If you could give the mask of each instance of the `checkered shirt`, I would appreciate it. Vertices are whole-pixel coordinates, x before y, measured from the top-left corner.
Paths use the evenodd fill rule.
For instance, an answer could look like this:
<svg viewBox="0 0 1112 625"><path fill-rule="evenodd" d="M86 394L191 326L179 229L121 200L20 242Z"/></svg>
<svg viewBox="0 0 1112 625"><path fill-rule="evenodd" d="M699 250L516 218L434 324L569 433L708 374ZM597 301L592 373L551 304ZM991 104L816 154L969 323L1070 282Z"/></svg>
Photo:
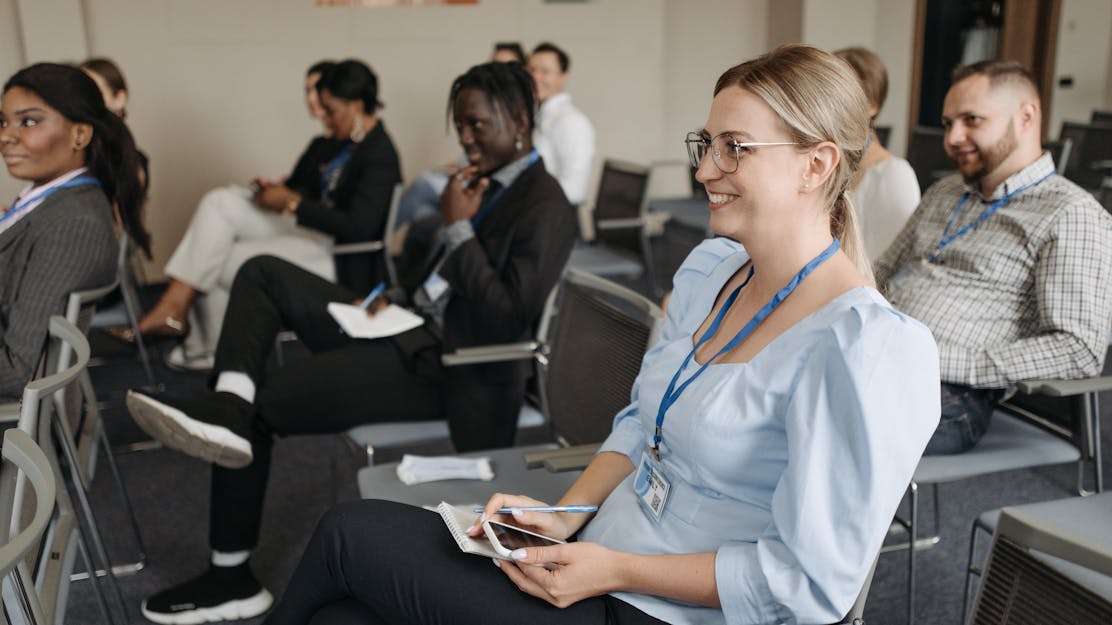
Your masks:
<svg viewBox="0 0 1112 625"><path fill-rule="evenodd" d="M955 207L965 193L970 193L949 232L973 222L994 201L1055 171L1050 154L1046 154L1009 178L987 198L954 174L933 185L896 239L876 262L877 283L892 305L930 327L940 350L942 381L984 388L1007 388L1020 380L1045 378L1074 379L1097 375L1102 368L1112 322L1112 219L1088 192L1057 174L1011 198L990 217L944 248L937 263L925 261L934 252Z"/></svg>

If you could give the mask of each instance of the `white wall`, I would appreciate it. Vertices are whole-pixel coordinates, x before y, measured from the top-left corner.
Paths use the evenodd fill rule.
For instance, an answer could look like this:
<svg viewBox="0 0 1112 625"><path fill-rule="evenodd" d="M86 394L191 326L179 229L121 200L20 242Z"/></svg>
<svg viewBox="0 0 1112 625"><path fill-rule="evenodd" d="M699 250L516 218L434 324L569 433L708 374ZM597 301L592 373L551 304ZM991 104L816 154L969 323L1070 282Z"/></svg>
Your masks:
<svg viewBox="0 0 1112 625"><path fill-rule="evenodd" d="M659 196L677 196L690 192L686 151L682 142L688 132L701 128L705 124L717 79L726 69L766 51L766 2L762 0L666 0L664 13L664 37L659 48L662 55L663 69L659 90L663 108L663 118L660 126L640 130L658 135L661 144L656 156L660 160L676 161L676 166L656 168L650 193Z"/></svg>
<svg viewBox="0 0 1112 625"><path fill-rule="evenodd" d="M205 190L218 185L286 172L317 127L305 116L300 94L301 74L310 63L324 57L357 57L368 61L380 76L385 122L398 147L407 180L427 167L453 159L458 149L445 124L445 96L451 80L475 62L486 59L493 40L521 40L527 47L548 38L567 48L572 57L571 93L597 127L600 158L613 157L642 162L683 158L682 135L704 123L716 77L727 67L760 53L789 34L828 49L857 44L875 49L888 64L891 89L879 123L894 126L892 151L903 153L909 95L915 0L605 0L584 4L548 4L538 0L484 0L477 6L378 8L320 8L305 0L0 0L0 72L6 77L26 62L52 56L65 61L84 56L72 47L84 37L86 53L114 57L126 71L133 91L129 122L139 143L152 157L152 195L148 220L157 240L152 275L157 276ZM1072 73L1078 86L1054 99L1055 117L1082 116L1112 100L1108 42L1112 5L1105 0L1064 0L1058 74ZM686 182L683 166L660 171L652 192L661 195L683 192ZM71 36L62 37L42 29L43 18L59 12L58 21ZM11 198L20 184L0 175L0 204ZM20 12L30 11L33 24L21 27ZM34 45L23 45L24 33L35 34Z"/></svg>
<svg viewBox="0 0 1112 625"><path fill-rule="evenodd" d="M910 103L910 82L912 66L915 0L841 0L837 2L822 0L804 0L802 20L802 40L828 50L857 45L872 49L884 60L889 76L889 87L887 100L878 117L877 124L892 127L889 149L900 156L905 151L908 112Z"/></svg>
<svg viewBox="0 0 1112 625"><path fill-rule="evenodd" d="M139 142L152 158L151 226L156 235L156 268L161 266L187 224L197 199L212 186L286 172L315 129L304 113L300 92L302 72L313 60L353 56L366 60L379 74L384 123L398 146L407 180L427 167L455 159L458 149L445 124L446 91L454 77L488 56L494 40L521 40L527 47L550 37L573 56L569 90L597 127L600 154L645 162L660 153L664 0L613 0L581 5L492 0L470 7L316 8L310 0L193 0L189 2L140 0L86 0L91 52L114 57L128 73L133 97L129 121Z"/></svg>
<svg viewBox="0 0 1112 625"><path fill-rule="evenodd" d="M1060 19L1056 60L1055 83L1053 87L1051 116L1048 133L1056 137L1063 120L1087 122L1093 109L1108 108L1112 98L1112 67L1110 63L1110 27L1112 23L1112 3L1105 0L1063 0ZM1057 79L1064 76L1073 76L1073 86L1065 88L1058 86Z"/></svg>

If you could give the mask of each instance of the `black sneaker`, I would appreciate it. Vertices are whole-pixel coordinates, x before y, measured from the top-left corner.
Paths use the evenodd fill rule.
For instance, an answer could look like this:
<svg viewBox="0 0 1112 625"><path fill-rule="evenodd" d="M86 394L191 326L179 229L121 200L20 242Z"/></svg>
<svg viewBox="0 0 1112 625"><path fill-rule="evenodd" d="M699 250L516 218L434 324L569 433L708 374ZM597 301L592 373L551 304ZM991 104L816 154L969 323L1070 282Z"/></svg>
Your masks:
<svg viewBox="0 0 1112 625"><path fill-rule="evenodd" d="M232 567L222 567L212 566L204 573L193 579L159 593L142 602L141 611L144 617L156 623L171 625L193 625L202 623L251 618L261 615L269 609L273 602L273 597L253 576L247 563Z"/></svg>
<svg viewBox="0 0 1112 625"><path fill-rule="evenodd" d="M138 425L149 434L166 445L190 455L229 468L242 468L250 464L253 458L250 440L253 406L235 394L224 392L210 392L199 398L191 399L176 398L165 393L149 393L138 390L129 390L126 399L127 408Z"/></svg>

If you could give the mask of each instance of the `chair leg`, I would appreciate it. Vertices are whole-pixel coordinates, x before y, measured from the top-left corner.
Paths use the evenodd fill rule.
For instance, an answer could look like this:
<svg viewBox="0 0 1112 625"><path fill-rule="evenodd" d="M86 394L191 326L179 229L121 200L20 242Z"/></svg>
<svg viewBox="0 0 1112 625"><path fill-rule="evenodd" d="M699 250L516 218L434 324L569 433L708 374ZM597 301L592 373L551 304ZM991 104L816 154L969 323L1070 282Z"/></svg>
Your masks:
<svg viewBox="0 0 1112 625"><path fill-rule="evenodd" d="M159 386L158 382L154 375L148 350L139 328L138 307L135 294L131 287L130 276L124 276L120 283L120 289L127 318L136 342L140 361L143 366L149 389L156 390Z"/></svg>
<svg viewBox="0 0 1112 625"><path fill-rule="evenodd" d="M101 445L112 477L127 513L128 520L135 538L136 545L138 549L138 557L136 561L130 563L122 564L113 567L113 573L117 575L126 575L135 573L144 569L147 561L147 553L141 535L137 518L114 457L103 425L100 428Z"/></svg>
<svg viewBox="0 0 1112 625"><path fill-rule="evenodd" d="M909 524L908 529L909 535L908 558L908 590L907 625L913 625L914 619L915 595L915 562L917 527L918 501L918 484L912 481L909 487Z"/></svg>
<svg viewBox="0 0 1112 625"><path fill-rule="evenodd" d="M115 621L109 609L108 603L103 591L98 582L93 581L93 589L101 612L106 624L113 625ZM77 545L82 557L86 570L90 572L94 570L93 562L83 536L83 531L79 522L78 529ZM120 609L124 611L123 615L125 622L127 621L126 608L123 603L122 596L120 596ZM61 620L56 614L56 622Z"/></svg>
<svg viewBox="0 0 1112 625"><path fill-rule="evenodd" d="M961 616L961 622L966 624L968 617L969 601L972 589L972 580L973 576L981 577L982 572L982 568L973 564L976 551L976 541L978 530L982 530L988 533L988 528L982 525L979 519L975 519L971 529L965 584L963 595L963 604Z"/></svg>
<svg viewBox="0 0 1112 625"><path fill-rule="evenodd" d="M71 442L67 438L56 416L53 420L55 436L64 456L68 471L64 473L67 488L79 504L79 517L77 526L82 538L81 543L89 542L97 557L104 563L105 569L104 579L111 589L126 621L127 617L126 605L112 569L111 562L95 519L86 493L80 482L78 461ZM89 561L87 569L94 577L97 570Z"/></svg>

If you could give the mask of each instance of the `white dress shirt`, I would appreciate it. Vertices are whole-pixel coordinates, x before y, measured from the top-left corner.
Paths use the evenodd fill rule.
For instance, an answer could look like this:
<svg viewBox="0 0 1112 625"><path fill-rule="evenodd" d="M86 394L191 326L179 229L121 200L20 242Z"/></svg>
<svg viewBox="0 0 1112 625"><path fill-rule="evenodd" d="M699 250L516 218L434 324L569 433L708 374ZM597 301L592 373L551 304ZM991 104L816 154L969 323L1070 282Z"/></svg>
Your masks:
<svg viewBox="0 0 1112 625"><path fill-rule="evenodd" d="M574 205L582 204L586 196L595 154L595 131L587 117L573 105L569 93L561 92L545 100L540 106L533 135L534 146L544 160L546 169L557 179L569 201Z"/></svg>

